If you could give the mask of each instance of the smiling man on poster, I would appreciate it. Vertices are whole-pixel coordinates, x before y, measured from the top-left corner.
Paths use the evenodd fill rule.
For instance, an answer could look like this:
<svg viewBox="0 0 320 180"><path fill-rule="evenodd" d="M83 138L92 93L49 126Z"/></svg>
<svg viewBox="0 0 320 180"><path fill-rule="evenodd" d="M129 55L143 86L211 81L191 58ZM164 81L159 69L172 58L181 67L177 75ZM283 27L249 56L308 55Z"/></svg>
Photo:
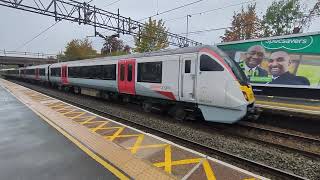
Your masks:
<svg viewBox="0 0 320 180"><path fill-rule="evenodd" d="M289 67L291 63L290 57L287 52L282 51L279 51L275 52L270 55L270 59L268 61L268 65L269 71L272 76L272 81L266 84L274 84L293 85L310 85L310 83L308 79L302 76L298 76L294 75L289 72Z"/></svg>
<svg viewBox="0 0 320 180"><path fill-rule="evenodd" d="M258 45L254 45L249 48L245 55L246 55L246 59L245 57L244 61L240 62L240 67L245 71L246 75L250 77L255 76L263 77L268 75L267 71L263 69L260 67L259 66L263 60L265 56L265 50L262 46Z"/></svg>

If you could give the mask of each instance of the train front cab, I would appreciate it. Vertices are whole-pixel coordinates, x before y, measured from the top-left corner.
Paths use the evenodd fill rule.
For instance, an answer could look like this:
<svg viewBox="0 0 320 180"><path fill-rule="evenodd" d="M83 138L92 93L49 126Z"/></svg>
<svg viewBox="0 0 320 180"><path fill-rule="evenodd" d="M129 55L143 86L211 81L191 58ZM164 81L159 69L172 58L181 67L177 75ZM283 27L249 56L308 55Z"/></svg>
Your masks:
<svg viewBox="0 0 320 180"><path fill-rule="evenodd" d="M253 91L250 85L248 85L247 80L235 63L231 59L227 59L228 57L218 50L213 48L203 48L198 55L199 64L197 70L197 84L196 89L198 106L202 113L205 120L224 123L233 123L238 121L247 115L251 107L253 107L254 101Z"/></svg>

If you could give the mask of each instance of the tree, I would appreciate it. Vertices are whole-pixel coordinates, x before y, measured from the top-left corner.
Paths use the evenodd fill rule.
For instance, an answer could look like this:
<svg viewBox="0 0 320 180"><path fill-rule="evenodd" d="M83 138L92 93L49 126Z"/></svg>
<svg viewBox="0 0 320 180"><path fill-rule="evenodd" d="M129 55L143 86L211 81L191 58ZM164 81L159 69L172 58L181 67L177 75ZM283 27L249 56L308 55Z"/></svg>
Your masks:
<svg viewBox="0 0 320 180"><path fill-rule="evenodd" d="M238 13L234 12L232 23L230 28L226 29L224 36L221 36L223 42L233 41L250 39L259 37L261 36L260 29L260 20L257 15L256 12L256 4L249 4L246 9L242 6L241 12Z"/></svg>
<svg viewBox="0 0 320 180"><path fill-rule="evenodd" d="M145 52L154 51L158 50L163 49L169 46L167 33L167 30L165 26L163 21L161 20L156 21L149 18L148 22L146 22L144 27L138 32L139 34L135 39L135 43L136 49L135 47L134 51L139 52Z"/></svg>
<svg viewBox="0 0 320 180"><path fill-rule="evenodd" d="M266 13L263 17L262 23L263 35L265 37L276 36L292 34L293 32L294 27L294 23L299 21L303 16L302 7L301 9L300 1L298 0L281 0L279 1L275 1L267 8Z"/></svg>
<svg viewBox="0 0 320 180"><path fill-rule="evenodd" d="M64 61L80 60L83 59L94 58L98 56L97 52L93 48L91 43L87 38L83 40L75 39L71 40L68 44L67 42L66 51L65 49L64 53L59 53L58 58L59 60Z"/></svg>
<svg viewBox="0 0 320 180"><path fill-rule="evenodd" d="M131 49L130 46L126 45L124 45L123 41L115 37L110 36L109 38L108 36L101 50L101 54L104 56L111 56L122 55L129 54Z"/></svg>

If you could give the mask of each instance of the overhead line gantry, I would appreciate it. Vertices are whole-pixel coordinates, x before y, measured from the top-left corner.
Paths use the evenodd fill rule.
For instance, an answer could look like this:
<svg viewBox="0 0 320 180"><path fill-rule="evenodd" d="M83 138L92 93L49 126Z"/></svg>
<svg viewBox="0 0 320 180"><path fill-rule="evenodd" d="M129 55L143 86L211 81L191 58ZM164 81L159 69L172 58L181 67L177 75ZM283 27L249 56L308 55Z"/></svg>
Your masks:
<svg viewBox="0 0 320 180"><path fill-rule="evenodd" d="M113 13L93 6L88 3L84 2L83 3L72 0L52 0L48 1L38 0L29 1L23 0L0 0L0 5L3 6L39 14L47 16L54 17L56 21L66 20L79 23L80 24L90 25L94 27L95 35L100 36L101 34L97 33L97 28L106 29L120 34L137 36L139 39L139 32L145 25L138 21L133 20L129 17L125 17L120 15L119 8L117 13ZM202 45L200 43L180 35L166 31L168 38L169 45L181 47Z"/></svg>

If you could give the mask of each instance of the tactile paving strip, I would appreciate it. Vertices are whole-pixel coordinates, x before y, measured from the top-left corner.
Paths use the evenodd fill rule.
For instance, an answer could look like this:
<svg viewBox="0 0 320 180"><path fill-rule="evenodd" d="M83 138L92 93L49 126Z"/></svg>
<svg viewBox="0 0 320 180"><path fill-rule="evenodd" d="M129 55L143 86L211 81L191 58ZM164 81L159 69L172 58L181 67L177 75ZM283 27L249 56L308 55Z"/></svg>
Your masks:
<svg viewBox="0 0 320 180"><path fill-rule="evenodd" d="M166 172L180 179L234 179L245 180L266 179L262 177L212 158L206 156L175 144L163 139L140 131L122 124L116 122L110 119L102 117L58 100L28 89L24 89L23 93L38 102L48 107L64 116L70 120L78 123L86 127L92 132L101 135L106 141L110 141L117 144L131 152L135 156L151 162L155 166L162 169Z"/></svg>

